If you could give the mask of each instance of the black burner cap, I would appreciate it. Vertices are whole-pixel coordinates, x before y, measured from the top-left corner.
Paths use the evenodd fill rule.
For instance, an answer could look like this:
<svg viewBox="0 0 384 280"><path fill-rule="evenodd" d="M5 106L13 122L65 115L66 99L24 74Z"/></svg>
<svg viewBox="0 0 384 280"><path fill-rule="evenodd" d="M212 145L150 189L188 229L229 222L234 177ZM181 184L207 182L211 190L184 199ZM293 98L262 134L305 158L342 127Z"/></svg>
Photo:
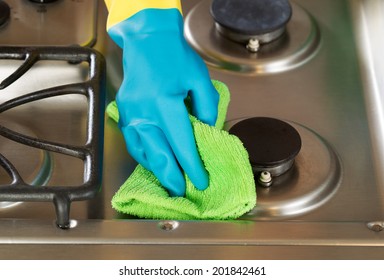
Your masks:
<svg viewBox="0 0 384 280"><path fill-rule="evenodd" d="M0 1L0 26L1 26L7 22L10 16L10 9L9 5L5 2L4 1Z"/></svg>
<svg viewBox="0 0 384 280"><path fill-rule="evenodd" d="M294 127L287 123L278 119L263 117L255 117L253 118L245 119L235 124L229 131L232 134L236 135L243 143L249 154L251 165L254 167L273 167L278 166L293 160L299 152L301 148L301 139L299 134Z"/></svg>
<svg viewBox="0 0 384 280"><path fill-rule="evenodd" d="M287 24L292 14L292 10L288 0L214 0L211 7L211 13L215 21L222 26L237 33L248 35L260 35L272 32L282 28Z"/></svg>

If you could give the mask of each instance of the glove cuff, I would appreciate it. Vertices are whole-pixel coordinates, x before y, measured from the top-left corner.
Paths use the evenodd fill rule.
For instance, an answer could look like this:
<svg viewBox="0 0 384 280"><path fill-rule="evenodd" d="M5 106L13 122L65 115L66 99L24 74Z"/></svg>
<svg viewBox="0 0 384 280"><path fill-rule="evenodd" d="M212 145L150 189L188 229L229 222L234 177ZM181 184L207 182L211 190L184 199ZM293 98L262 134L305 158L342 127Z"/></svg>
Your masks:
<svg viewBox="0 0 384 280"><path fill-rule="evenodd" d="M175 8L170 9L146 9L139 12L127 19L115 25L108 29L108 33L112 39L123 49L124 42L133 40L154 34L167 34L172 33L176 36L183 36L183 19L179 10Z"/></svg>
<svg viewBox="0 0 384 280"><path fill-rule="evenodd" d="M107 24L107 30L114 25L124 20L129 18L135 14L145 9L168 9L175 8L182 12L181 7L181 0L160 0L162 1L156 0L104 0L108 9L109 13Z"/></svg>

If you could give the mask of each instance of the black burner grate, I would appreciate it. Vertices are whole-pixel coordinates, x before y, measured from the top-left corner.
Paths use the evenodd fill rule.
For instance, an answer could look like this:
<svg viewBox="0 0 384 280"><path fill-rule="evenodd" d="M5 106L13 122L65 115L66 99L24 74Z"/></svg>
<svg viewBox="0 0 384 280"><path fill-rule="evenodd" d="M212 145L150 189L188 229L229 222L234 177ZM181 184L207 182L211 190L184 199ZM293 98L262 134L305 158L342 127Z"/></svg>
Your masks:
<svg viewBox="0 0 384 280"><path fill-rule="evenodd" d="M0 90L10 85L24 74L39 60L66 61L73 63L87 62L89 66L89 77L87 81L49 88L26 94L0 104L0 114L8 110L27 103L61 95L78 94L85 95L88 101L87 140L83 146L66 145L34 138L18 133L0 125L0 135L18 143L43 150L62 154L81 159L84 165L84 180L81 186L50 186L38 187L30 185L23 180L17 170L7 158L0 154L0 164L12 179L12 183L0 186L0 201L46 201L54 203L57 217L57 225L62 228L68 228L70 223L69 215L71 202L90 199L97 194L101 185L103 149L103 140L105 97L105 62L102 55L91 49L79 47L0 47L0 59L24 60L20 67L0 84Z"/></svg>

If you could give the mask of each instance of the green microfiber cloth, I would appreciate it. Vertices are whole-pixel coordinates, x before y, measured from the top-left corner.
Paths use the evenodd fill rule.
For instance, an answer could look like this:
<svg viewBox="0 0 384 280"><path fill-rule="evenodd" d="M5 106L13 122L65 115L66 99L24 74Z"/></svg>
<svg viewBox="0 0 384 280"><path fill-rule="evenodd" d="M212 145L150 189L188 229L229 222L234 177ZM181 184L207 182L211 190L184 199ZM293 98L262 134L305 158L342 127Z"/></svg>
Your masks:
<svg viewBox="0 0 384 280"><path fill-rule="evenodd" d="M186 176L186 197L170 197L153 173L138 165L134 171L114 196L112 200L112 207L120 212L143 218L156 219L171 219L180 220L195 219L220 220L237 218L252 209L256 203L256 189L252 169L249 161L248 154L240 140L222 129L223 128L230 96L226 85L218 81L212 81L220 95L218 119L214 128L201 122L194 117L190 116L199 153L209 175L209 187L203 191L197 190ZM116 104L114 101L107 106L107 114L117 122L119 117Z"/></svg>

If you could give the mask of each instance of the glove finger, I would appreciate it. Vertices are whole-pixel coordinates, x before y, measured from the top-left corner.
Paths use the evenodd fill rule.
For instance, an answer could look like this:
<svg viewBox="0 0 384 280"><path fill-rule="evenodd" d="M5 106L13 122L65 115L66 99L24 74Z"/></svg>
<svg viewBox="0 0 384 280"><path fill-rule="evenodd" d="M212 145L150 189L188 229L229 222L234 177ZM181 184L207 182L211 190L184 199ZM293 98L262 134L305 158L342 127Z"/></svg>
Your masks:
<svg viewBox="0 0 384 280"><path fill-rule="evenodd" d="M171 114L164 115L164 123L168 125L164 128L164 132L170 144L178 162L184 171L197 189L202 190L206 189L208 186L208 175L205 169L198 152L191 123L186 108L182 102L177 102L177 100L172 100L169 102L164 102L167 108L172 108Z"/></svg>
<svg viewBox="0 0 384 280"><path fill-rule="evenodd" d="M209 125L214 126L216 122L218 114L219 95L212 83L209 79L201 79L193 84L189 94L191 96L192 112L193 115L203 122Z"/></svg>
<svg viewBox="0 0 384 280"><path fill-rule="evenodd" d="M136 128L140 136L145 152L145 156L149 165L149 170L151 170L159 180L165 189L167 189L171 196L184 196L186 186L185 179L181 171L177 161L167 140L164 134L158 127L151 125L141 125Z"/></svg>
<svg viewBox="0 0 384 280"><path fill-rule="evenodd" d="M150 166L146 157L142 142L138 134L134 128L130 126L124 126L120 128L124 137L127 149L130 155L140 164L145 168L149 170L150 170Z"/></svg>

